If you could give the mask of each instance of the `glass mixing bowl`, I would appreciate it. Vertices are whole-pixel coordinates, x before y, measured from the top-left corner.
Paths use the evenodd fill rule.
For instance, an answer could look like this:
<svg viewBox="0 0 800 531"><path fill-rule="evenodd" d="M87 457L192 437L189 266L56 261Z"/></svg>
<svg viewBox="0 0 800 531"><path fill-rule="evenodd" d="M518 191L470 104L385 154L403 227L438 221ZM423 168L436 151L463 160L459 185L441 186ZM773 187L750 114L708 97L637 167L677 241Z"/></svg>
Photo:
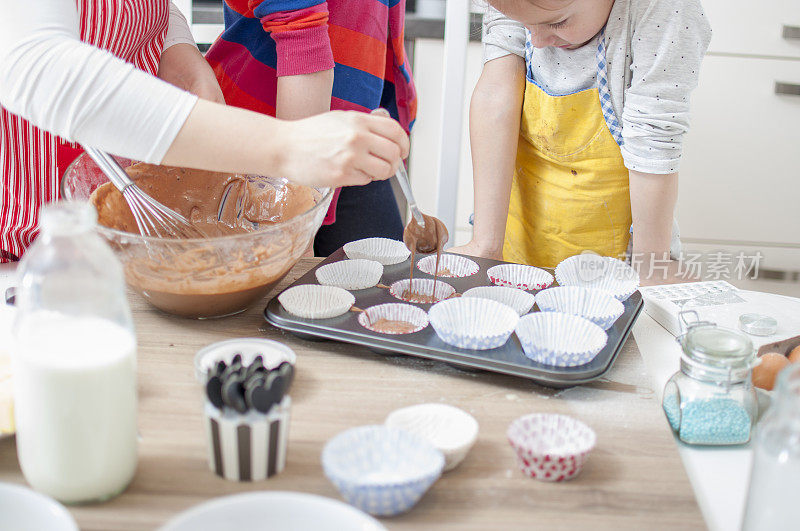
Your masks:
<svg viewBox="0 0 800 531"><path fill-rule="evenodd" d="M312 188L316 204L308 210L286 221L261 226L256 232L200 239L171 239L147 237L98 225L97 230L107 241L123 264L128 284L154 306L168 313L193 318L207 318L231 315L243 311L262 298L281 280L303 255L323 221L333 195L333 189ZM68 168L61 179L61 196L66 199L87 200L95 189L109 180L87 155L82 154ZM288 183L285 179L262 177L265 186L282 187ZM124 168L131 165L131 160L117 158Z"/></svg>

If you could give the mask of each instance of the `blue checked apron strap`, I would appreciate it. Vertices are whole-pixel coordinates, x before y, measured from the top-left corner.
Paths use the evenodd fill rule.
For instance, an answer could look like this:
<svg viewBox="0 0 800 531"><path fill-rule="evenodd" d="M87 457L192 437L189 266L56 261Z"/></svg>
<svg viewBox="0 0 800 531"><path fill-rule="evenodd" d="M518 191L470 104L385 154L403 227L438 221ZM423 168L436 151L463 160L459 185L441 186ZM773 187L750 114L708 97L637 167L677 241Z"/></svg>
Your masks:
<svg viewBox="0 0 800 531"><path fill-rule="evenodd" d="M606 53L605 38L605 27L601 32L596 52L597 70L597 74L596 78L602 112L607 125L617 144L621 147L624 142L622 136L622 128L614 111L609 88Z"/></svg>

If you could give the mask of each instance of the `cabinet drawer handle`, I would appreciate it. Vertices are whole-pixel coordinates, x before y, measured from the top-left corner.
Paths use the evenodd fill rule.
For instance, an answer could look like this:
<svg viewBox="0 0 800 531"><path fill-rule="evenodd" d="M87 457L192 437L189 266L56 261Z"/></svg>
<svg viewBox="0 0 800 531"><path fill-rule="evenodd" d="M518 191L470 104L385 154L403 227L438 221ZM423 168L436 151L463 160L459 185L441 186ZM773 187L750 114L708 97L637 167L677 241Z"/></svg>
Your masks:
<svg viewBox="0 0 800 531"><path fill-rule="evenodd" d="M789 95L800 96L800 84L796 84L780 82L775 82L775 93L779 95Z"/></svg>
<svg viewBox="0 0 800 531"><path fill-rule="evenodd" d="M784 25L783 28L783 32L782 36L786 39L800 39L800 26L796 26Z"/></svg>

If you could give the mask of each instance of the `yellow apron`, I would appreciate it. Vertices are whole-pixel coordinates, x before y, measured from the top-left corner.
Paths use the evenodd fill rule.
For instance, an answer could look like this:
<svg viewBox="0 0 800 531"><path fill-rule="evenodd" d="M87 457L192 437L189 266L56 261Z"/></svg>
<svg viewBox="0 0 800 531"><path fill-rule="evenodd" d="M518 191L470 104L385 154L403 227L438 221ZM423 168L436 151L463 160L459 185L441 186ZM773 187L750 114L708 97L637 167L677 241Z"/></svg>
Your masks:
<svg viewBox="0 0 800 531"><path fill-rule="evenodd" d="M603 114L598 89L594 88L563 96L551 96L529 80L526 85L519 142L503 251L504 260L544 267L554 267L565 258L589 250L605 256L623 257L628 247L631 223L628 170L624 166L619 146L610 131Z"/></svg>

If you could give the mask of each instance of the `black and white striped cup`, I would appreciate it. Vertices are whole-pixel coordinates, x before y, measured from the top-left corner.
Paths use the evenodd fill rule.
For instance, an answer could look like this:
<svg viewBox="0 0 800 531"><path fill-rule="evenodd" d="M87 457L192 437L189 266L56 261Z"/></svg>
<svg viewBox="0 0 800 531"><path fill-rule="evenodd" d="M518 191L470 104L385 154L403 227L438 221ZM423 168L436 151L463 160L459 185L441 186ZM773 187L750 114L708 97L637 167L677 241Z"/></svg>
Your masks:
<svg viewBox="0 0 800 531"><path fill-rule="evenodd" d="M223 413L206 400L205 406L206 428L209 444L209 463L211 470L225 479L237 481L260 481L279 473L284 469L286 460L291 401L290 396L285 396L281 403L271 408L267 415L252 410L243 415L228 408Z"/></svg>

